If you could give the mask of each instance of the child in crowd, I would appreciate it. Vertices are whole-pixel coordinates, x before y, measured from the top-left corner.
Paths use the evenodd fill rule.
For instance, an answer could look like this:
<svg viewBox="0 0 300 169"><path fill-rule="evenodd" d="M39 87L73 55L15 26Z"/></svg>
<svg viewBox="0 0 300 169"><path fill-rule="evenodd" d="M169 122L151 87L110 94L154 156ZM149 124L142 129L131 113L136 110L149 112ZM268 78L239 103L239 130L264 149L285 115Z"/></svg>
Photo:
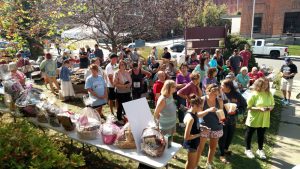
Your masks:
<svg viewBox="0 0 300 169"><path fill-rule="evenodd" d="M190 100L191 107L187 112L187 113L184 119L184 122L186 126L184 136L184 141L183 145L186 150L187 148L188 154L188 158L185 167L187 169L193 169L197 167L198 161L199 159L197 154L200 141L200 126L198 118L200 117L201 118L211 111L212 107L204 111L202 111L202 107L203 101L200 97L196 97L196 95L192 95L194 96L191 96L191 102Z"/></svg>
<svg viewBox="0 0 300 169"><path fill-rule="evenodd" d="M230 71L230 64L229 60L226 60L226 65L225 63L222 67L223 73L223 78L227 76Z"/></svg>
<svg viewBox="0 0 300 169"><path fill-rule="evenodd" d="M63 63L63 65L60 71L61 87L61 91L60 91L64 101L68 101L69 100L73 97L75 96L75 94L70 78L71 72L69 68L71 67L70 61L69 60L65 60Z"/></svg>

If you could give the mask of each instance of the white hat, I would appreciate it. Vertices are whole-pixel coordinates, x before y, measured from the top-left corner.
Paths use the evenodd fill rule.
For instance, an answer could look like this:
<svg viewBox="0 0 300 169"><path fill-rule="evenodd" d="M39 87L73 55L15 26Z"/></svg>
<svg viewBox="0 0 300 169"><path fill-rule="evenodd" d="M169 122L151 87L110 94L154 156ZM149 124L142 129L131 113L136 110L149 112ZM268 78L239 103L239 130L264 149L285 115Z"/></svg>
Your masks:
<svg viewBox="0 0 300 169"><path fill-rule="evenodd" d="M8 70L10 71L17 70L17 66L15 62L10 62L8 65Z"/></svg>

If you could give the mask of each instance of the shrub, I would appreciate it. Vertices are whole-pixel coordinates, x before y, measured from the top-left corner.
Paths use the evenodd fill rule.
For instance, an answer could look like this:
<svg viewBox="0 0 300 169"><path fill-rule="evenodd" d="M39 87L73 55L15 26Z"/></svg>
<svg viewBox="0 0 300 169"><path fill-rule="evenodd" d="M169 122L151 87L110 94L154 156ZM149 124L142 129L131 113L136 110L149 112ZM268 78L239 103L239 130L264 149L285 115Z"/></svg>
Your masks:
<svg viewBox="0 0 300 169"><path fill-rule="evenodd" d="M51 142L47 136L37 129L32 127L27 121L19 120L15 123L6 123L0 126L0 168L59 168L73 168L85 165L82 155L71 154L69 158L59 150L59 146L58 146Z"/></svg>
<svg viewBox="0 0 300 169"><path fill-rule="evenodd" d="M244 49L245 44L248 44L251 50L251 41L247 39L237 35L228 35L225 40L225 51L223 55L225 59L228 59L232 54L234 50L235 49L241 50L240 51ZM257 67L258 65L256 61L254 56L252 54L251 57L249 61L248 69L251 70L253 66L254 67Z"/></svg>

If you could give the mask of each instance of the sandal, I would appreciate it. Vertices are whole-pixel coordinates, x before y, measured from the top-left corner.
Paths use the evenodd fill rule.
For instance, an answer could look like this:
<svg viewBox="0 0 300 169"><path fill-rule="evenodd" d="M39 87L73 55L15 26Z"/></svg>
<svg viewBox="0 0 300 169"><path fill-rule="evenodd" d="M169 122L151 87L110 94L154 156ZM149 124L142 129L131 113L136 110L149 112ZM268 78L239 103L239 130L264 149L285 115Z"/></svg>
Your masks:
<svg viewBox="0 0 300 169"><path fill-rule="evenodd" d="M230 162L226 160L227 159L223 156L220 156L220 161L225 164L229 164Z"/></svg>

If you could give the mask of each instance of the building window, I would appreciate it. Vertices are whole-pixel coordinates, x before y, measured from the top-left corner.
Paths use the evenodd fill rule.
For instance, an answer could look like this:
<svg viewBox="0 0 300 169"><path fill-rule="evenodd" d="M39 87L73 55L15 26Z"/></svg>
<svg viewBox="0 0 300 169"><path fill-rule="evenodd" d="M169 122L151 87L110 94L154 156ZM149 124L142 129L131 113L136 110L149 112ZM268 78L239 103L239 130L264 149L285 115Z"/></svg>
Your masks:
<svg viewBox="0 0 300 169"><path fill-rule="evenodd" d="M253 32L254 33L260 33L261 31L262 24L262 20L263 14L261 13L256 13L254 16Z"/></svg>
<svg viewBox="0 0 300 169"><path fill-rule="evenodd" d="M283 33L300 33L300 12L287 12L286 14L285 12L284 24Z"/></svg>

